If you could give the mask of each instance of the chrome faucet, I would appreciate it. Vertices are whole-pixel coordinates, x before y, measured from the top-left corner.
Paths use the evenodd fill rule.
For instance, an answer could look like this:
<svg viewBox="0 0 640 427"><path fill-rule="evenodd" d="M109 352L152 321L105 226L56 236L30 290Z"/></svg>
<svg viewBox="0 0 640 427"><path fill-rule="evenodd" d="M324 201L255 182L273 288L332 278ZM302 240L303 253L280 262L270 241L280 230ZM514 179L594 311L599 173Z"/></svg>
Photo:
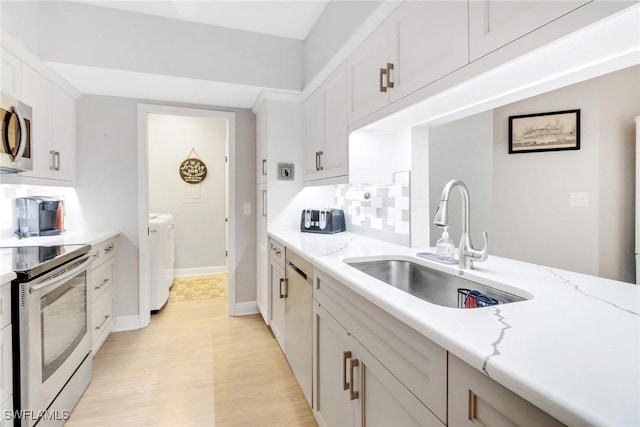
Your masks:
<svg viewBox="0 0 640 427"><path fill-rule="evenodd" d="M462 220L462 233L459 248L459 268L463 269L473 269L473 260L482 261L486 261L488 256L488 235L485 231L482 234L484 241L484 246L482 250L478 250L473 247L470 235L470 202L468 189L464 183L460 180L455 179L448 182L445 186L442 193L440 202L436 211L433 223L437 226L442 227L448 226L448 203L451 191L456 187L459 187L463 205Z"/></svg>

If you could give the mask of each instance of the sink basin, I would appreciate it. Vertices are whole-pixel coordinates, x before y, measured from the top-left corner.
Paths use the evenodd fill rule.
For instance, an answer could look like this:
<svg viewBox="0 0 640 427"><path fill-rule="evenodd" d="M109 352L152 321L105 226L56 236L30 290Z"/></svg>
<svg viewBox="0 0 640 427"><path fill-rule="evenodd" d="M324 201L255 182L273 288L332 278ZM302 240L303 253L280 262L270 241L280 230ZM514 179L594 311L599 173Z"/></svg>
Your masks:
<svg viewBox="0 0 640 427"><path fill-rule="evenodd" d="M510 303L525 300L525 298L473 281L437 270L420 264L405 260L392 259L388 260L360 261L356 260L345 260L347 264L371 276L396 288L428 302L443 306L455 308L476 308L489 305ZM480 294L474 293L469 297L470 291L476 291Z"/></svg>

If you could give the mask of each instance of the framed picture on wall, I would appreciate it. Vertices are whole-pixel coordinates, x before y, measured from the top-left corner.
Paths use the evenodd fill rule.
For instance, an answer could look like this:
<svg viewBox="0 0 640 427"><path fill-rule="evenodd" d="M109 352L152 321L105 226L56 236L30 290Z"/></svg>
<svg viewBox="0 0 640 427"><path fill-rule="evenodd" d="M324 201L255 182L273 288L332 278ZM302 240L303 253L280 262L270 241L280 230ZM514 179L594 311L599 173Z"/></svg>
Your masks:
<svg viewBox="0 0 640 427"><path fill-rule="evenodd" d="M580 109L572 110L513 116L509 116L509 154L550 151L575 150L580 150Z"/></svg>

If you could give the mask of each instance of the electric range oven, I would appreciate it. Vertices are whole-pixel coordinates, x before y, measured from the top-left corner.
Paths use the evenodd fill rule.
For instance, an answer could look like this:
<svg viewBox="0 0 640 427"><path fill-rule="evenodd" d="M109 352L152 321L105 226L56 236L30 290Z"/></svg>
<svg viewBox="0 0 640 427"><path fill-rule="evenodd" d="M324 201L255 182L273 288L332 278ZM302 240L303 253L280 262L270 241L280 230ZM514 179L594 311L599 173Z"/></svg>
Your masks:
<svg viewBox="0 0 640 427"><path fill-rule="evenodd" d="M90 245L62 245L1 248L3 258L8 259L10 250L14 273L18 276L11 284L12 298L12 310L14 377L14 426L22 427L63 425L71 411L90 382L92 369L91 340L88 317L87 277L90 261Z"/></svg>

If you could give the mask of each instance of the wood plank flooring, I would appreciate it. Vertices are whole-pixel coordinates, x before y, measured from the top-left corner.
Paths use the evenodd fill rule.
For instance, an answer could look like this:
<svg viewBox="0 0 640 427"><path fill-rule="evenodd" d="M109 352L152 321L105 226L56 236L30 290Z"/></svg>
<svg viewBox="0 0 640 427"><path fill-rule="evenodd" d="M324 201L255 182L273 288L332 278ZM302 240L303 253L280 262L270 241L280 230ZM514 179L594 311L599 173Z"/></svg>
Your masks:
<svg viewBox="0 0 640 427"><path fill-rule="evenodd" d="M317 426L312 413L277 343L259 315L238 317L228 317L226 297L200 300L169 303L160 313L153 315L150 326L142 330L112 333L94 359L93 380L68 420L66 427L109 426L118 425L143 426Z"/></svg>

